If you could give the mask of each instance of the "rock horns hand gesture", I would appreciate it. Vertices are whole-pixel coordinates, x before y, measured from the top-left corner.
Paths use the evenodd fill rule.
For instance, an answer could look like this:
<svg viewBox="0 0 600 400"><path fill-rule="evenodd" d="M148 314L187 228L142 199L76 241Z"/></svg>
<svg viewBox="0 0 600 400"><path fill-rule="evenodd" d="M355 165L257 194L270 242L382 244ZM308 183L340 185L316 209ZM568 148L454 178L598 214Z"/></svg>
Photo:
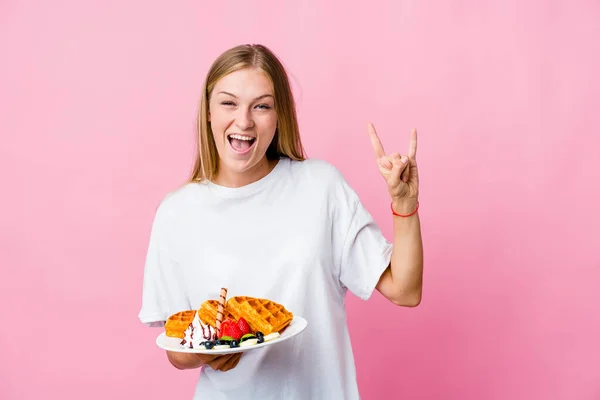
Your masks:
<svg viewBox="0 0 600 400"><path fill-rule="evenodd" d="M387 155L372 123L369 123L368 128L372 146L374 151L378 168L387 185L389 193L393 202L397 204L408 203L415 204L418 200L418 172L416 160L417 140L417 134L415 129L411 131L409 149L407 155L401 155L398 153L394 153Z"/></svg>

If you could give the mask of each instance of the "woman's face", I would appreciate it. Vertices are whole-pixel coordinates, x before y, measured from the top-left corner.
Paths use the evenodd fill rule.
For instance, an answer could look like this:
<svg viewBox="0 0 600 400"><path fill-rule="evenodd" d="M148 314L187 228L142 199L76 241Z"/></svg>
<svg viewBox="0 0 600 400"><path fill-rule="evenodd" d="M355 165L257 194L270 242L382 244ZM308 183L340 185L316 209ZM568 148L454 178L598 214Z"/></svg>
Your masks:
<svg viewBox="0 0 600 400"><path fill-rule="evenodd" d="M274 106L274 95L272 86L265 73L258 69L248 68L233 72L219 80L214 87L209 100L209 118L216 147L220 158L219 169L219 177L233 177L240 174L253 175L259 173L264 168L269 169L268 163L266 159L266 152L274 137L277 126L277 116Z"/></svg>

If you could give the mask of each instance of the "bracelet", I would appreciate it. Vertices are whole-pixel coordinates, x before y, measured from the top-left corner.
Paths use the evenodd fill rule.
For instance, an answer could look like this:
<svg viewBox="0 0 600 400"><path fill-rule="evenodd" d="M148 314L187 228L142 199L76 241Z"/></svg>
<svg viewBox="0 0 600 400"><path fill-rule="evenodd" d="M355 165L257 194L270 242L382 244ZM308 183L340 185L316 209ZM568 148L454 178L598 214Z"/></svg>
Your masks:
<svg viewBox="0 0 600 400"><path fill-rule="evenodd" d="M412 213L408 214L400 214L395 212L393 208L393 201L390 205L391 210L393 215L401 217L408 217L413 215L418 211L419 207L419 203L418 201L415 209Z"/></svg>

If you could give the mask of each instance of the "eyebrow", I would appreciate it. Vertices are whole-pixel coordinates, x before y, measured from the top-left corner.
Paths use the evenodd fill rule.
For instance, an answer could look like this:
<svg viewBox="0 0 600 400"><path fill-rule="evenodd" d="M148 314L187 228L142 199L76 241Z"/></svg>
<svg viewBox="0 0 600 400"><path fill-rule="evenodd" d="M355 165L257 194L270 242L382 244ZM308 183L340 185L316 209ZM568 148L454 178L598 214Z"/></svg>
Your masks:
<svg viewBox="0 0 600 400"><path fill-rule="evenodd" d="M266 97L273 97L273 95L269 94L264 94L254 99L254 101L262 99ZM231 93L224 91L222 91L218 93L221 94L223 94L231 96L235 98L239 98L237 96Z"/></svg>

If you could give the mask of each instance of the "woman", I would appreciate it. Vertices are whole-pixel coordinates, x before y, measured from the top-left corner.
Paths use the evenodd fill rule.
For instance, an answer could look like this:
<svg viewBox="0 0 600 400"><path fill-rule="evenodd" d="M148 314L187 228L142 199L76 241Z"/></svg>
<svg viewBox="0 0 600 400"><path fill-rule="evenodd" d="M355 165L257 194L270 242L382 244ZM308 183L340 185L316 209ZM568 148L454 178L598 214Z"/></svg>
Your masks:
<svg viewBox="0 0 600 400"><path fill-rule="evenodd" d="M412 132L408 155L386 155L373 126L368 126L378 168L387 184L394 221L394 243L388 242L353 190L333 165L320 160L306 159L300 138L293 98L285 70L274 54L262 45L244 45L228 50L215 61L207 75L202 95L199 117L198 152L192 176L187 184L167 195L158 207L152 229L145 269L141 321L152 326L162 326L169 315L182 310L195 309L207 298L217 299L220 287L227 287L230 294L267 298L282 304L296 315L304 317L308 322L307 330L288 341L241 354L217 356L167 352L168 360L178 369L201 368L195 394L196 399L359 399L352 349L346 323L344 296L347 289L366 301L375 288L394 304L413 307L420 303L422 283L422 246L418 213L418 181L416 159L416 132Z"/></svg>

